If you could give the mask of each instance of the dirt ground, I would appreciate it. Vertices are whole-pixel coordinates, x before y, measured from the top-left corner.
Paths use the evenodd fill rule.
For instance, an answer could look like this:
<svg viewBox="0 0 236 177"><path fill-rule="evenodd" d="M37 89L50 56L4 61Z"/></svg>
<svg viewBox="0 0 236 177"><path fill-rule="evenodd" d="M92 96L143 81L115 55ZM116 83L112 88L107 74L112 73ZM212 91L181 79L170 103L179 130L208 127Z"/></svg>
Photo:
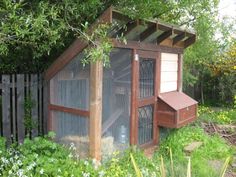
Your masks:
<svg viewBox="0 0 236 177"><path fill-rule="evenodd" d="M204 128L205 132L206 132L210 135L217 134L221 136L223 138L231 145L236 147L236 125L218 125L214 123L202 123L202 127ZM236 152L235 152L233 161L230 167L227 171L225 175L225 177L236 177Z"/></svg>

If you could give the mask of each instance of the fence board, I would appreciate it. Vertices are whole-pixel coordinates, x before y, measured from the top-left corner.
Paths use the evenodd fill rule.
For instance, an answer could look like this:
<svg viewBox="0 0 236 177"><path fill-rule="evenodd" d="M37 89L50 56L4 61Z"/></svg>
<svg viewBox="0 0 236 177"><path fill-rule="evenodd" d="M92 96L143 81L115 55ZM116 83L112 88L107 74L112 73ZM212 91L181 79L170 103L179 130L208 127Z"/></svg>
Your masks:
<svg viewBox="0 0 236 177"><path fill-rule="evenodd" d="M34 137L38 135L38 122L39 124L38 119L39 115L38 114L38 77L35 73L35 75L31 75L31 82L30 86L31 98L33 100L34 104L32 110L32 119L34 125L35 123L34 127L35 126L32 131L32 137Z"/></svg>
<svg viewBox="0 0 236 177"><path fill-rule="evenodd" d="M43 117L43 133L45 134L49 133L47 131L47 123L46 119L47 121L48 111L49 95L49 83L47 82L41 82L45 84L44 85L42 88L43 88L43 95L44 95L43 99L44 97L43 102L43 108L44 112Z"/></svg>
<svg viewBox="0 0 236 177"><path fill-rule="evenodd" d="M28 75L24 74L18 74L16 75L0 75L0 96L2 96L0 111L0 136L2 135L7 138L7 142L9 143L13 140L22 143L27 133L28 133L33 137L47 133L47 120L46 122L47 114L47 103L48 99L47 94L48 91L46 87L44 88L42 76L39 74L32 74ZM32 108L29 113L33 122L38 126L34 126L31 132L27 132L24 124L25 110L24 104L26 98L29 98L29 96L34 103Z"/></svg>
<svg viewBox="0 0 236 177"><path fill-rule="evenodd" d="M3 106L2 114L2 118L3 132L3 136L5 136L7 140L7 144L9 144L11 141L11 130L10 113L10 89L9 85L10 81L10 76L8 75L3 75L2 78L2 108Z"/></svg>
<svg viewBox="0 0 236 177"><path fill-rule="evenodd" d="M17 123L18 133L17 131L18 137L18 142L21 143L23 142L25 135L24 118L24 96L25 98L24 89L24 75L18 74L17 75Z"/></svg>
<svg viewBox="0 0 236 177"><path fill-rule="evenodd" d="M16 90L15 86L16 80L15 75L12 75L12 123L13 137L13 141L16 141L16 135L17 137L16 128Z"/></svg>

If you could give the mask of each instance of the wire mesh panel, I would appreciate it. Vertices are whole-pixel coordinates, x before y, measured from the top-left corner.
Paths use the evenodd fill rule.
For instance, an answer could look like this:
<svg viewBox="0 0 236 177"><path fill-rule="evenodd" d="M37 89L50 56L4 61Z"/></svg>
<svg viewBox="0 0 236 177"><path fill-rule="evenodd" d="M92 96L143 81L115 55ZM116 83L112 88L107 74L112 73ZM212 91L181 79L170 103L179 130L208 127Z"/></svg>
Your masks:
<svg viewBox="0 0 236 177"><path fill-rule="evenodd" d="M146 106L140 107L138 110L138 143L141 145L149 142L152 141L153 137L153 105L148 105Z"/></svg>
<svg viewBox="0 0 236 177"><path fill-rule="evenodd" d="M132 50L126 49L113 49L110 56L110 64L111 64L110 68L105 68L103 75L103 99L102 122L102 151L103 159L110 156L114 150L122 150L128 147L129 143L130 119L130 105L131 83L131 66Z"/></svg>
<svg viewBox="0 0 236 177"><path fill-rule="evenodd" d="M141 98L150 97L154 95L154 72L155 60L151 59L148 59L140 58L139 67L139 97Z"/></svg>
<svg viewBox="0 0 236 177"><path fill-rule="evenodd" d="M81 53L73 59L67 66L54 76L52 80L50 82L50 93L51 103L57 105L73 108L77 108L87 110L89 109L89 66L83 67L81 63L81 59L85 56Z"/></svg>
<svg viewBox="0 0 236 177"><path fill-rule="evenodd" d="M88 156L89 148L88 127L89 129L89 119L86 117L79 116L63 112L56 111L52 111L52 117L53 123L52 130L56 132L56 141L57 141L64 144L70 146L72 142L75 145L76 149L76 153L77 153L82 157L86 157Z"/></svg>

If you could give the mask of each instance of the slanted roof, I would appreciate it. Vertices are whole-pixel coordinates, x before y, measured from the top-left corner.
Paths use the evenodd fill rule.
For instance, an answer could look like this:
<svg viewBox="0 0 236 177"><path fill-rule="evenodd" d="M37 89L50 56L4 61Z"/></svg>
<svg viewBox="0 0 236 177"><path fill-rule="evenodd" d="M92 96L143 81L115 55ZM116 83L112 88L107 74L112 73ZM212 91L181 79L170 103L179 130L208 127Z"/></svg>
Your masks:
<svg viewBox="0 0 236 177"><path fill-rule="evenodd" d="M196 35L195 32L184 29L182 29L179 27L175 25L169 24L162 22L159 20L154 21L145 19L140 19L134 20L125 15L111 7L108 10L110 11L109 18L109 23L114 23L118 24L118 28L113 29L111 36L112 37L120 36L122 34L129 40L142 42L149 43L153 43L159 45L175 47L185 48L189 46L193 43L194 43L196 39Z"/></svg>
<svg viewBox="0 0 236 177"><path fill-rule="evenodd" d="M103 13L89 29L90 33L98 25L103 23L110 24L117 24L112 26L109 32L109 37L112 38L113 45L119 46L120 44L116 39L117 36L123 35L127 40L130 45L128 46L137 46L136 44L141 46L145 46L152 49L157 48L161 50L168 48L174 48L180 51L194 43L196 39L195 33L178 27L174 25L167 24L160 21L153 21L149 20L141 19L134 20L125 15L111 7L107 8ZM63 54L57 58L53 64L49 67L45 73L45 79L49 80L67 64L81 51L88 46L88 43L79 38L77 38L71 46L63 52Z"/></svg>
<svg viewBox="0 0 236 177"><path fill-rule="evenodd" d="M161 93L158 98L165 102L167 104L175 110L179 110L187 107L190 106L197 104L197 101L196 101L187 95L182 92L174 91L173 92Z"/></svg>

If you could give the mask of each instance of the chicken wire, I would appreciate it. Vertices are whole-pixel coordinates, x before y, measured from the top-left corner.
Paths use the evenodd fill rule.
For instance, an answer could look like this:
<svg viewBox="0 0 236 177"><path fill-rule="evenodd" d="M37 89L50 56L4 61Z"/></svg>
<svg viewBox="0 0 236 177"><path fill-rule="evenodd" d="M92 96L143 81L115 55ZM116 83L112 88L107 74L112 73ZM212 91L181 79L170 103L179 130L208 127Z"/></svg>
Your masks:
<svg viewBox="0 0 236 177"><path fill-rule="evenodd" d="M131 83L131 68L132 50L128 49L113 49L110 55L110 68L105 68L103 75L103 101L102 120L102 153L103 157L111 155L113 151L119 150L123 150L129 146L130 120L130 105ZM103 143L106 138L107 143Z"/></svg>

